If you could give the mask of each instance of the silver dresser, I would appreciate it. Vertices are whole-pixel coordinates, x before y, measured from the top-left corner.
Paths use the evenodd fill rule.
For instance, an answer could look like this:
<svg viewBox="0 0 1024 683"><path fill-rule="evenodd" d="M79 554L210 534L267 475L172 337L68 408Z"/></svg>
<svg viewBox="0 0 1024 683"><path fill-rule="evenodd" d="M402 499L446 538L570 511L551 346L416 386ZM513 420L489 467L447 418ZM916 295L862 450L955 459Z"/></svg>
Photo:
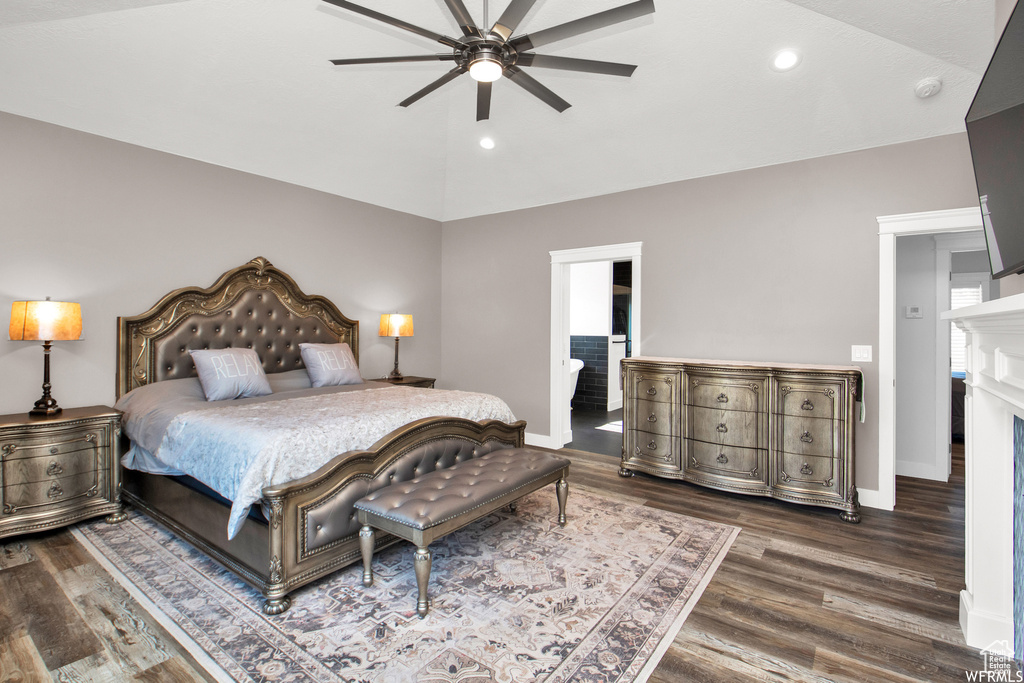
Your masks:
<svg viewBox="0 0 1024 683"><path fill-rule="evenodd" d="M623 446L620 476L632 476L634 470L737 493L774 497L792 502L838 508L844 521L855 523L860 519L854 476L854 427L856 402L862 379L859 367L756 363L644 357L622 360L621 369L624 395Z"/></svg>

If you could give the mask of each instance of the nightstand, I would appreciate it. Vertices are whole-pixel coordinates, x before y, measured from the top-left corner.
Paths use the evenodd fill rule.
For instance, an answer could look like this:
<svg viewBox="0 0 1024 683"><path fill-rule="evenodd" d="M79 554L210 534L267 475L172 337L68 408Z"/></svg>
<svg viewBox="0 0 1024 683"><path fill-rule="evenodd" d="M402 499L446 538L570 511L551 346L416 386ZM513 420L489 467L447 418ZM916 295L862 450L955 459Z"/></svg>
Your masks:
<svg viewBox="0 0 1024 683"><path fill-rule="evenodd" d="M435 378L412 376L407 375L400 378L382 377L379 381L389 382L389 383L400 386L409 386L427 388L434 388Z"/></svg>
<svg viewBox="0 0 1024 683"><path fill-rule="evenodd" d="M105 406L64 409L57 416L31 416L26 413L0 416L0 537L58 527L106 513L108 524L125 520L120 497L121 478L118 445L121 429L121 412Z"/></svg>

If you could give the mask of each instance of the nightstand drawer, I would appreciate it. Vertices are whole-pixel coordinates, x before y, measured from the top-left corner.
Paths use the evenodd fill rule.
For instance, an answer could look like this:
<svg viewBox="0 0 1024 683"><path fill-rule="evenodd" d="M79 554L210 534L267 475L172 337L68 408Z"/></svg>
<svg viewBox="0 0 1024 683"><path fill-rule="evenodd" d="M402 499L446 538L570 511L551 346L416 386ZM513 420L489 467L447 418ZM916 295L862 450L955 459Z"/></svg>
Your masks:
<svg viewBox="0 0 1024 683"><path fill-rule="evenodd" d="M95 450L99 444L106 442L105 425L90 429L79 426L61 430L55 430L47 434L39 436L32 435L15 439L11 437L0 438L0 449L5 461L48 456L62 456L67 454L89 449Z"/></svg>
<svg viewBox="0 0 1024 683"><path fill-rule="evenodd" d="M69 477L99 469L102 465L99 449L94 448L87 450L32 458L10 459L3 462L2 481L8 485L36 482L63 477Z"/></svg>
<svg viewBox="0 0 1024 683"><path fill-rule="evenodd" d="M20 509L48 505L58 505L70 502L80 497L94 495L100 490L102 473L98 471L90 471L67 477L52 478L47 480L16 484L4 485L2 492L2 514L12 514Z"/></svg>

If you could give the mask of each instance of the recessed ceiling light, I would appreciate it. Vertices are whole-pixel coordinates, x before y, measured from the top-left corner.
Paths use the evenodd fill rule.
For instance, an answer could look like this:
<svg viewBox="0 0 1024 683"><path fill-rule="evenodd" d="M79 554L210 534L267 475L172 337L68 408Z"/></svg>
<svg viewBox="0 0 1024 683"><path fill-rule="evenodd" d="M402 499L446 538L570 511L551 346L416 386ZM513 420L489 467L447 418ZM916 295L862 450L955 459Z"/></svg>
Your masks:
<svg viewBox="0 0 1024 683"><path fill-rule="evenodd" d="M788 71L796 67L801 62L801 56L797 51L790 49L785 49L776 53L771 60L770 67L775 71L781 72Z"/></svg>
<svg viewBox="0 0 1024 683"><path fill-rule="evenodd" d="M482 148L489 150L495 148L495 141L489 137L485 137L480 139L479 143Z"/></svg>

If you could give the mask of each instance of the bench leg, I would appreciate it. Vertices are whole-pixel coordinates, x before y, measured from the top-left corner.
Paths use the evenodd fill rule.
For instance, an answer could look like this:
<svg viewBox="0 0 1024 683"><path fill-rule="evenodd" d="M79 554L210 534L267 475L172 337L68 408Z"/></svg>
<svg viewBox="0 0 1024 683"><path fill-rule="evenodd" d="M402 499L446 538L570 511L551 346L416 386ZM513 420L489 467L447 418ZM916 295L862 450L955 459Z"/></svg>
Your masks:
<svg viewBox="0 0 1024 683"><path fill-rule="evenodd" d="M567 522L566 514L565 514L568 491L568 486L567 481L564 477L559 479L556 485L556 494L558 502L559 512L559 517L558 521L560 526L564 527Z"/></svg>
<svg viewBox="0 0 1024 683"><path fill-rule="evenodd" d="M431 553L427 547L418 547L414 556L414 569L418 587L417 612L420 618L424 618L427 614L429 610L428 585L432 562L432 558Z"/></svg>
<svg viewBox="0 0 1024 683"><path fill-rule="evenodd" d="M369 587L373 585L373 575L371 563L373 554L375 533L372 527L368 525L361 526L359 534L359 541L363 564L363 574L362 581L364 586Z"/></svg>

